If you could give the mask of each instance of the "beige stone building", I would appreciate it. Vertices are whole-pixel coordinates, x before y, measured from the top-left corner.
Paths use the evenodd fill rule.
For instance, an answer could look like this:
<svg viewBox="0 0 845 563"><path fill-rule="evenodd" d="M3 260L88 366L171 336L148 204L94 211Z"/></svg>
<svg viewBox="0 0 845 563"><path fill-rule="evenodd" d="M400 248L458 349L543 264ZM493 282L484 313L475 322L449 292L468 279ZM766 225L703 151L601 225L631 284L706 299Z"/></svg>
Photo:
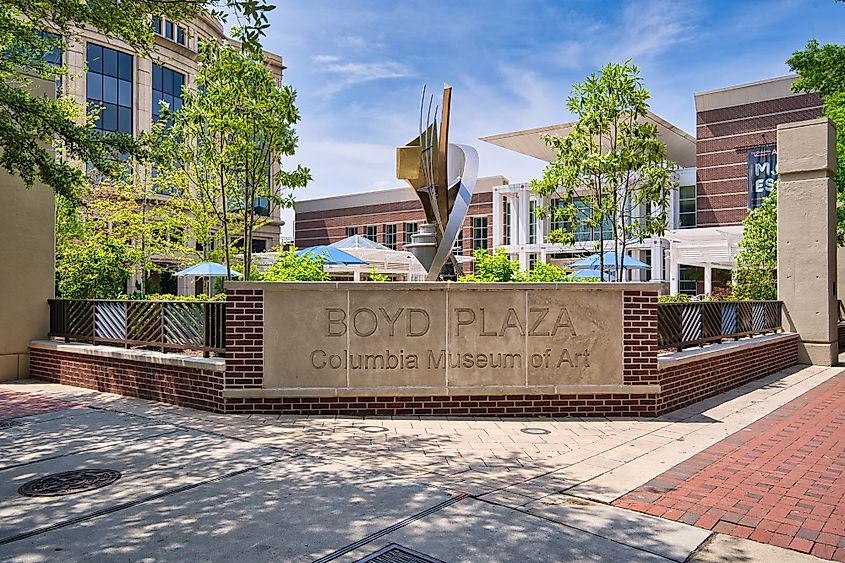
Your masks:
<svg viewBox="0 0 845 563"><path fill-rule="evenodd" d="M124 42L103 35L93 30L81 30L78 37L67 46L66 52L57 55L67 67L70 74L63 80L62 87L65 94L74 96L80 103L102 107L95 127L104 131L117 131L135 135L149 130L158 117L162 101L175 110L180 109L182 86L191 87L198 70L197 48L201 39L228 40L220 23L209 14L203 14L190 23L177 23L155 17L151 23L155 34L155 52L151 58L138 55ZM258 208L259 213L267 217L267 223L254 232L253 250L262 251L279 244L282 222L279 210L267 202ZM193 289L186 280L177 282L168 272L153 275L152 283L166 293L193 294ZM284 68L281 55L265 52L268 65L277 80L281 81ZM137 275L128 282L128 291L134 291L139 280ZM162 256L162 263L175 265L175 258Z"/></svg>

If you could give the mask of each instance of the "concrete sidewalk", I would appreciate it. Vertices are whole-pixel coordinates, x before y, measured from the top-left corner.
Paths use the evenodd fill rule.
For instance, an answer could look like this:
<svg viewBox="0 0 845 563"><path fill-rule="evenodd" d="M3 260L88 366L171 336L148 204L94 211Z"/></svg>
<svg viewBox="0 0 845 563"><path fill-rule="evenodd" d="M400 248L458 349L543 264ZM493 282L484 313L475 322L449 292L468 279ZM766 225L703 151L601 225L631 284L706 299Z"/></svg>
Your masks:
<svg viewBox="0 0 845 563"><path fill-rule="evenodd" d="M812 557L609 504L838 375L843 370L810 367L783 372L659 419L484 419L382 419L258 417L212 414L74 388L33 382L0 385L0 485L0 561L191 560L308 561L317 559L355 561L395 543L443 561L623 561L817 560ZM27 497L17 494L18 487L40 476L79 468L109 468L122 472L120 480L103 488L67 496Z"/></svg>

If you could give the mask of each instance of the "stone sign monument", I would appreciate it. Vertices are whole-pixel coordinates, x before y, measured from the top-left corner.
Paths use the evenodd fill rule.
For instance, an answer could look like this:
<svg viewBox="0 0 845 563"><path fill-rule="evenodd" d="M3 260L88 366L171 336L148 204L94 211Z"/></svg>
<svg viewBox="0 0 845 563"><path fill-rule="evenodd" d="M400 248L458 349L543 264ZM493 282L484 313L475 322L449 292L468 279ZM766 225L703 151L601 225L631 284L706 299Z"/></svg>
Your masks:
<svg viewBox="0 0 845 563"><path fill-rule="evenodd" d="M579 284L337 284L274 284L265 286L264 336L265 340L264 388L474 388L579 385L622 385L623 356L623 288L613 291L605 284L601 289Z"/></svg>

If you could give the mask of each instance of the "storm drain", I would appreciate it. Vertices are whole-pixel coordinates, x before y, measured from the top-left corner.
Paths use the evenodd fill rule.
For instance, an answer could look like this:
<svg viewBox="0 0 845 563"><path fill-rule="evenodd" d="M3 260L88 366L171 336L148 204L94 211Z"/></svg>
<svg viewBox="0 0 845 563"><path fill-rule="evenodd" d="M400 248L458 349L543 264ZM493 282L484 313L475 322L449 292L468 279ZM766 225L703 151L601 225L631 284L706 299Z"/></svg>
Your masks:
<svg viewBox="0 0 845 563"><path fill-rule="evenodd" d="M5 428L11 428L21 426L23 425L23 423L19 421L13 420L4 420L0 421L0 429Z"/></svg>
<svg viewBox="0 0 845 563"><path fill-rule="evenodd" d="M397 544L391 544L360 560L356 563L443 563L442 561Z"/></svg>
<svg viewBox="0 0 845 563"><path fill-rule="evenodd" d="M376 433L387 432L388 430L387 428L379 426L360 426L359 429L365 432L372 433Z"/></svg>
<svg viewBox="0 0 845 563"><path fill-rule="evenodd" d="M20 495L29 497L44 496L48 497L69 495L96 489L109 485L121 478L121 472L109 469L83 469L52 474L29 482L19 487L18 491Z"/></svg>
<svg viewBox="0 0 845 563"><path fill-rule="evenodd" d="M550 434L549 430L543 428L531 427L521 428L520 432L531 435L543 435Z"/></svg>

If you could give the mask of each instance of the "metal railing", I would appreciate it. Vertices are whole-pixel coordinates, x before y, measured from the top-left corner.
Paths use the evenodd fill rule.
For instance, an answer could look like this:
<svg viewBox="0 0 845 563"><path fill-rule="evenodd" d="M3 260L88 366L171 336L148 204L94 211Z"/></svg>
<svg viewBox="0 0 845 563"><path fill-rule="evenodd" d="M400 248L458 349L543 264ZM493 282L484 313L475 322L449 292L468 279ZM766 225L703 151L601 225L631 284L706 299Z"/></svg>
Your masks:
<svg viewBox="0 0 845 563"><path fill-rule="evenodd" d="M737 302L698 302L658 303L658 348L674 348L680 350L686 347L716 342L726 339L776 332L782 329L782 301L741 301Z"/></svg>
<svg viewBox="0 0 845 563"><path fill-rule="evenodd" d="M50 299L49 303L50 311L50 337L63 338L67 341L78 341L127 347L134 346L158 348L162 351L175 350L202 350L207 356L209 352L223 353L225 349L225 325L226 303L214 301L76 300Z"/></svg>

